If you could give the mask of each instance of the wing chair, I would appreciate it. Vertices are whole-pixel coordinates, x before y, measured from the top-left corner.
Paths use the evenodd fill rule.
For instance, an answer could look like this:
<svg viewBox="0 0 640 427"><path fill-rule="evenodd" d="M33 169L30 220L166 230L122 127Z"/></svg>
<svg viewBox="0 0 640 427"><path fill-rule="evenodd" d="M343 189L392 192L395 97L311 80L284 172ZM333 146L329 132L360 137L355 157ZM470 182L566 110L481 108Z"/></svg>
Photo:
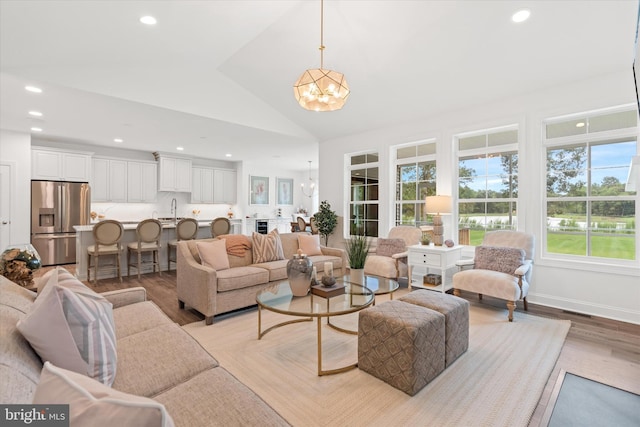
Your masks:
<svg viewBox="0 0 640 427"><path fill-rule="evenodd" d="M508 320L513 322L513 314L517 300L523 300L524 310L528 309L526 297L528 293L532 272L535 238L532 234L521 232L500 230L486 233L481 245L476 247L474 258L469 260L461 260L457 264L462 270L453 275L453 281L454 295L460 296L460 290L478 293L481 300L483 294L508 301L507 306L509 311ZM471 269L463 269L467 266L471 266Z"/></svg>
<svg viewBox="0 0 640 427"><path fill-rule="evenodd" d="M407 246L418 244L420 240L422 233L420 229L412 226L397 226L390 229L388 234L388 238L378 238L376 248L370 250L365 262L364 269L364 273L389 278L396 279L407 276Z"/></svg>

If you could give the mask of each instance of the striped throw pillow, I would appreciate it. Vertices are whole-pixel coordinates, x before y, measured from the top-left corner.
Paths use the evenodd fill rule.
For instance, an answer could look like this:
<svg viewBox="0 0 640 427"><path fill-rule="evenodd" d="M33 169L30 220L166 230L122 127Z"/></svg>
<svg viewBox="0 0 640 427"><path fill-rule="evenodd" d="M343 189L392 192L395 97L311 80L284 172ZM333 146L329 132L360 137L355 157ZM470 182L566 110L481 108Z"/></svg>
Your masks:
<svg viewBox="0 0 640 427"><path fill-rule="evenodd" d="M32 306L28 314L18 322L17 327L43 361L49 361L57 366L89 376L110 387L115 379L117 360L115 328L113 317L112 304L103 297L88 288L63 268L58 267Z"/></svg>
<svg viewBox="0 0 640 427"><path fill-rule="evenodd" d="M277 229L275 229L265 235L253 232L252 236L253 264L285 259L284 258L282 243Z"/></svg>

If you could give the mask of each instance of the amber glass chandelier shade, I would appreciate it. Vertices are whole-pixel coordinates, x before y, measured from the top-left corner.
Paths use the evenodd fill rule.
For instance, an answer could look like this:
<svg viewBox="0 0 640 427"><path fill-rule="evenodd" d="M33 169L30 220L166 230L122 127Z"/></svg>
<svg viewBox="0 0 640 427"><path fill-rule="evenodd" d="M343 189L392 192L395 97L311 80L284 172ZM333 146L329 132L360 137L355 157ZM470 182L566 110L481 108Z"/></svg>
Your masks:
<svg viewBox="0 0 640 427"><path fill-rule="evenodd" d="M328 70L319 68L321 69L306 69L294 85L294 95L297 101L303 108L313 111L333 111L341 109L344 105L350 93L347 82L343 74L332 70Z"/></svg>

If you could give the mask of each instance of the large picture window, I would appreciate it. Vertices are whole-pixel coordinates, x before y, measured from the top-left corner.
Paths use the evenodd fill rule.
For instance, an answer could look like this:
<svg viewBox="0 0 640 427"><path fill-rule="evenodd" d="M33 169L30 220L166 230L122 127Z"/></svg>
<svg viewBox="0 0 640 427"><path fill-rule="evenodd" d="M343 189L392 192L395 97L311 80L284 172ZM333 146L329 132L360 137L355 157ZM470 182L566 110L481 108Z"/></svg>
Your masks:
<svg viewBox="0 0 640 427"><path fill-rule="evenodd" d="M499 229L517 230L518 167L518 129L514 126L483 131L457 136L458 150L458 198L459 228L469 234L469 244L480 245L487 231Z"/></svg>
<svg viewBox="0 0 640 427"><path fill-rule="evenodd" d="M606 258L622 260L636 260L636 210L637 196L635 191L626 191L625 186L632 158L637 154L637 112L633 110L586 114L569 118L550 120L545 124L546 166L546 253L550 255Z"/></svg>
<svg viewBox="0 0 640 427"><path fill-rule="evenodd" d="M424 210L425 204L425 197L436 195L436 145L435 141L424 141L412 144L394 148L396 162L395 171L395 225L410 225L419 226L427 223L427 217Z"/></svg>
<svg viewBox="0 0 640 427"><path fill-rule="evenodd" d="M363 235L373 237L378 237L379 219L379 198L379 158L378 153L369 153L350 156L349 172L350 176L349 226L349 233L352 235Z"/></svg>

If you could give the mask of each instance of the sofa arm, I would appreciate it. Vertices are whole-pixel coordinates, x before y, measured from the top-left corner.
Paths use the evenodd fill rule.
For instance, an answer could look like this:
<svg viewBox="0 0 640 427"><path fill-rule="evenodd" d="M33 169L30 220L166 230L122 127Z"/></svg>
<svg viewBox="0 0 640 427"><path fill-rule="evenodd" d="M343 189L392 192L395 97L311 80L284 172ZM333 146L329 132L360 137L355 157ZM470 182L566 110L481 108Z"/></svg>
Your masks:
<svg viewBox="0 0 640 427"><path fill-rule="evenodd" d="M330 256L335 256L341 258L342 262L342 274L346 274L346 270L348 265L346 252L344 249L321 246L321 251L323 255Z"/></svg>
<svg viewBox="0 0 640 427"><path fill-rule="evenodd" d="M142 287L133 287L135 288L130 288L105 292L100 294L113 304L113 308L116 308L136 303L143 302L147 300L146 295L146 289Z"/></svg>
<svg viewBox="0 0 640 427"><path fill-rule="evenodd" d="M177 246L177 277L176 284L177 296L180 306L187 305L205 315L207 321L212 320L216 310L217 284L217 273L215 269L202 265L195 260L190 251L187 245L188 241L180 241Z"/></svg>

